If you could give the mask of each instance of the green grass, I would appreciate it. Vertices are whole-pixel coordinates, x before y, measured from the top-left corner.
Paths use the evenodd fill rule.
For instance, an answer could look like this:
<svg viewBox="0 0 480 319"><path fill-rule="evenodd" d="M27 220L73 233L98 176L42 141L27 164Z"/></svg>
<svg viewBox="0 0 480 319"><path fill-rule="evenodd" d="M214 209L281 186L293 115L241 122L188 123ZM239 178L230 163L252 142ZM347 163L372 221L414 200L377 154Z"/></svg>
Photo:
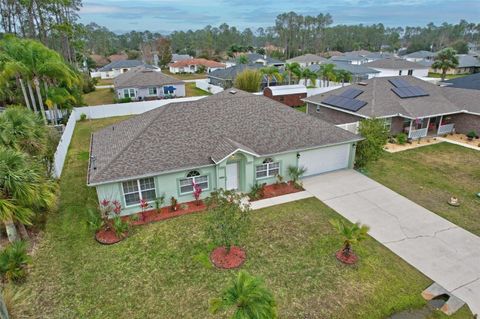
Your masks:
<svg viewBox="0 0 480 319"><path fill-rule="evenodd" d="M97 85L101 86L102 85L113 85L113 79L102 79L98 78Z"/></svg>
<svg viewBox="0 0 480 319"><path fill-rule="evenodd" d="M451 79L463 77L468 75L470 74L447 74L446 76L446 80ZM439 73L435 73L429 72L428 75L428 77L437 78L441 78L441 74Z"/></svg>
<svg viewBox="0 0 480 319"><path fill-rule="evenodd" d="M307 105L306 104L298 107L295 107L295 109L301 112L306 113L307 109Z"/></svg>
<svg viewBox="0 0 480 319"><path fill-rule="evenodd" d="M128 239L114 246L102 246L94 241L92 232L86 226L86 207L96 205L95 191L85 186L90 132L118 121L118 117L103 120L79 122L75 131L60 184L60 200L58 212L50 215L41 241L35 252L29 276L24 285L32 301L20 314L25 318L215 318L208 313L208 299L217 296L237 271L223 271L211 268L207 255L213 247L204 233L206 214L194 214L136 228ZM263 277L276 298L281 318L383 318L397 311L424 305L420 292L432 282L373 239L368 239L356 249L361 259L357 266L351 267L338 263L333 255L341 244L341 240L327 220L340 216L316 199L307 199L251 213L252 227L242 245L246 248L248 259L242 268L255 275ZM469 318L463 309L461 314L453 318Z"/></svg>
<svg viewBox="0 0 480 319"><path fill-rule="evenodd" d="M208 76L204 73L200 74L196 73L191 73L179 74L181 73L174 74L172 73L167 69L163 70L162 69L162 73L173 77L182 80L187 80L200 79L204 79Z"/></svg>
<svg viewBox="0 0 480 319"><path fill-rule="evenodd" d="M189 97L195 96L199 96L212 95L211 93L198 88L197 88L195 83L193 82L189 82L185 83L186 96Z"/></svg>
<svg viewBox="0 0 480 319"><path fill-rule="evenodd" d="M110 89L96 89L96 90L87 94L84 94L83 97L85 103L90 106L106 104L113 104L114 102L114 93L110 91L112 90Z"/></svg>
<svg viewBox="0 0 480 319"><path fill-rule="evenodd" d="M396 153L386 153L381 160L367 167L367 175L424 207L479 236L480 234L480 199L474 195L480 191L480 165L480 152L475 150L444 142L433 145ZM452 207L447 204L448 199L452 196L458 197L461 203L460 207Z"/></svg>

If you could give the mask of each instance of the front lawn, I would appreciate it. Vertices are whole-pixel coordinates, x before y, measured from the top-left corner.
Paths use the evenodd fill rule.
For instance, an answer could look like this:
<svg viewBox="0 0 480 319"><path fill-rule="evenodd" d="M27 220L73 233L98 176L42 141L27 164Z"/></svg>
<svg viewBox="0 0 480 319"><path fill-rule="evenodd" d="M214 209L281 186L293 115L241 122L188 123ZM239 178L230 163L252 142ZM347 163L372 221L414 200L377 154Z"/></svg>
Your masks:
<svg viewBox="0 0 480 319"><path fill-rule="evenodd" d="M185 83L186 97L199 96L212 95L212 93L208 92L196 87L196 83L194 82L187 82Z"/></svg>
<svg viewBox="0 0 480 319"><path fill-rule="evenodd" d="M385 153L382 159L366 168L367 175L388 187L437 214L466 229L477 235L480 235L480 199L476 195L480 190L480 152L478 151L444 142L433 145L395 153ZM447 204L448 199L452 196L458 197L461 203L460 207L453 207Z"/></svg>
<svg viewBox="0 0 480 319"><path fill-rule="evenodd" d="M35 252L29 276L25 285L30 301L22 316L30 318L215 318L208 313L208 300L217 295L238 271L223 271L212 268L208 259L212 246L203 231L206 221L206 213L189 215L135 228L130 238L112 246L101 246L93 240L93 232L86 226L86 207L96 205L95 191L85 186L90 133L120 119L109 119L79 122L75 131L60 184L61 190L59 212L49 216L43 238ZM346 266L335 260L334 253L340 246L340 238L328 221L340 216L316 199L308 199L257 211L251 213L252 225L244 244L247 254L247 262L241 267L253 275L264 277L267 286L273 293L277 301L281 318L384 318L397 311L414 307L420 307L425 303L419 293L432 282L370 237L356 249L361 259L358 266ZM469 318L465 308L456 318Z"/></svg>
<svg viewBox="0 0 480 319"><path fill-rule="evenodd" d="M96 89L96 90L89 93L83 95L84 102L89 106L99 105L106 104L113 104L114 102L114 94L109 87L106 89Z"/></svg>

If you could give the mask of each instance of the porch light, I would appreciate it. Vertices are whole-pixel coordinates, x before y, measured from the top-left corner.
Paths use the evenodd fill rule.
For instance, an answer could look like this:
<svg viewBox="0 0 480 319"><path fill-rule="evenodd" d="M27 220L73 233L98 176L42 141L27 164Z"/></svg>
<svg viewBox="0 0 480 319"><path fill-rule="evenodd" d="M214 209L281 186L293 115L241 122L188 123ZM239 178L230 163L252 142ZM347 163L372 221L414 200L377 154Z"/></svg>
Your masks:
<svg viewBox="0 0 480 319"><path fill-rule="evenodd" d="M300 152L299 154L298 151L296 155L297 159L299 159L301 155L300 156Z"/></svg>

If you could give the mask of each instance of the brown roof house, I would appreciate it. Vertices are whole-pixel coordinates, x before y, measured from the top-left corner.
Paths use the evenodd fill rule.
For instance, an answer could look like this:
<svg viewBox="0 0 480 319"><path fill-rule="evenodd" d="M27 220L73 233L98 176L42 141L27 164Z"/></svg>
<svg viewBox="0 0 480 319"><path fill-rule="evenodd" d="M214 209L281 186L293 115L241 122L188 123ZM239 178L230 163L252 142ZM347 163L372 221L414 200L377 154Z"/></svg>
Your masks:
<svg viewBox="0 0 480 319"><path fill-rule="evenodd" d="M205 70L205 72L209 73L212 71L219 69L223 69L227 66L225 64L211 60L200 58L195 58L193 59L187 59L178 61L170 64L169 69L171 73L196 73L202 70L202 66Z"/></svg>
<svg viewBox="0 0 480 319"><path fill-rule="evenodd" d="M248 193L256 183L274 184L278 174L288 177L288 168L303 166L307 169L305 176L352 167L357 141L362 140L359 136L301 112L294 110L266 97L231 89L194 101L171 103L94 132L91 139L87 184L96 188L99 200L118 200L122 206L122 214L132 214L141 211L139 204L142 199L152 205L155 199L163 195L167 198L175 197L179 203L193 201L193 183L203 189L202 198L209 196L210 192L220 188Z"/></svg>
<svg viewBox="0 0 480 319"><path fill-rule="evenodd" d="M143 66L139 66L131 69L131 70L118 76L114 80L114 86L116 97L120 99L125 98L129 98L133 100L148 100L168 98L179 97L185 97L185 83L182 81L164 74L158 71L147 68Z"/></svg>
<svg viewBox="0 0 480 319"><path fill-rule="evenodd" d="M376 77L368 80L303 99L307 102L307 114L325 120L355 132L360 120L368 118L381 118L385 120L385 124L393 135L403 132L413 139L446 134L454 131L465 134L471 131L480 132L480 91L474 90L445 87L441 87L412 76L394 77Z"/></svg>
<svg viewBox="0 0 480 319"><path fill-rule="evenodd" d="M264 88L263 92L264 96L265 96L289 106L294 107L300 106L306 103L302 99L307 98L307 88L303 85L291 85L269 86Z"/></svg>

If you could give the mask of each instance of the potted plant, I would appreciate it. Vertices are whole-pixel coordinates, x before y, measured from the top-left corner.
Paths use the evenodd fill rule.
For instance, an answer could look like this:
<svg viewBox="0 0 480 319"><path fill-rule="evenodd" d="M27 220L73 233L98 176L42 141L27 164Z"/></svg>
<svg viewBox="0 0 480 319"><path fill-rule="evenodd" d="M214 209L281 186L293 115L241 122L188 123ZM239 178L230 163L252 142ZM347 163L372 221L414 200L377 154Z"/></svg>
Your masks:
<svg viewBox="0 0 480 319"><path fill-rule="evenodd" d="M170 206L172 211L177 211L178 207L178 202L177 200L173 195L170 200L170 202L171 206Z"/></svg>
<svg viewBox="0 0 480 319"><path fill-rule="evenodd" d="M357 262L358 258L355 254L352 249L352 245L356 244L366 239L369 228L368 226L357 223L350 225L347 224L342 220L337 219L329 221L332 225L343 238L344 243L342 248L336 253L336 258L340 261L347 264L353 264Z"/></svg>

